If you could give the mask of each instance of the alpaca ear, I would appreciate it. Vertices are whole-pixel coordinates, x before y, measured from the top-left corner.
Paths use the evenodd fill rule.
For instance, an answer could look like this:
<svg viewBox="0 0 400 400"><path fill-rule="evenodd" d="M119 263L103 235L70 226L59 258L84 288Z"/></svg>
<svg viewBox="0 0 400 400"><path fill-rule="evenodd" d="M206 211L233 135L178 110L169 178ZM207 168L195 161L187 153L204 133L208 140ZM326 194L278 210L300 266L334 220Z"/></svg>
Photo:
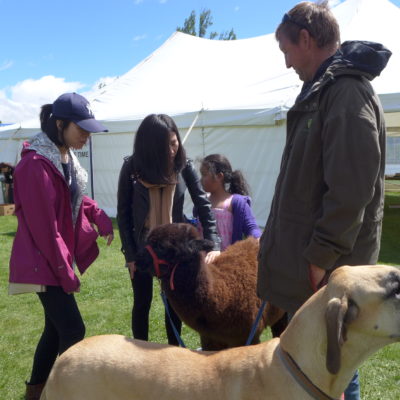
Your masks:
<svg viewBox="0 0 400 400"><path fill-rule="evenodd" d="M339 372L341 364L341 347L347 339L347 326L356 319L358 315L358 307L354 302L345 295L341 299L337 298L331 299L328 304L325 315L326 319L327 335L327 348L326 367L331 374L336 374Z"/></svg>
<svg viewBox="0 0 400 400"><path fill-rule="evenodd" d="M214 249L214 244L212 241L204 239L194 239L189 242L189 245L195 252L204 251L208 252Z"/></svg>

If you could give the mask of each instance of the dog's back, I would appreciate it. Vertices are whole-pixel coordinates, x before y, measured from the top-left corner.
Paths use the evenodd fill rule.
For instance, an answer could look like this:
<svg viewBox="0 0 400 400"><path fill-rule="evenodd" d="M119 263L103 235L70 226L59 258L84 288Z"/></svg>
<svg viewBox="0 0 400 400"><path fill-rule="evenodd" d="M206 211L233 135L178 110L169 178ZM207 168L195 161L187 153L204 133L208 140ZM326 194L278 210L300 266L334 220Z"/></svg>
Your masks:
<svg viewBox="0 0 400 400"><path fill-rule="evenodd" d="M56 361L45 388L42 400L205 400L285 400L290 399L307 400L311 397L295 380L284 365L279 354L288 353L317 388L331 398L339 398L362 360L386 344L400 342L400 270L385 266L363 266L358 267L342 267L333 273L327 285L311 297L295 315L282 337L258 345L234 348L218 352L198 352L180 348L134 340L118 335L106 335L86 339L68 350Z"/></svg>
<svg viewBox="0 0 400 400"><path fill-rule="evenodd" d="M199 352L171 346L135 340L119 335L103 335L85 339L67 350L56 362L43 392L41 400L143 400L177 400L181 399L216 400L238 398L245 399L247 395L239 395L242 391L247 392L250 384L260 365L252 365L255 359L263 355L263 364L269 363L278 340L255 346L231 349L219 352ZM260 388L254 388L252 398L259 398L254 395L254 390L261 393Z"/></svg>

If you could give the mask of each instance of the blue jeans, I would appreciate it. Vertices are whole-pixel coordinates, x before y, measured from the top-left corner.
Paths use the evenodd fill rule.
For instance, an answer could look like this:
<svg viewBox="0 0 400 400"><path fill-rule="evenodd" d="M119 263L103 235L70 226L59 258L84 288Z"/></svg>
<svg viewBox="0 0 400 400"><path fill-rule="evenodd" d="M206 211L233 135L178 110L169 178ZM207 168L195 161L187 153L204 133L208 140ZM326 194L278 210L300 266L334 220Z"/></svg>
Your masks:
<svg viewBox="0 0 400 400"><path fill-rule="evenodd" d="M359 375L357 370L356 372L345 391L345 400L360 400L360 392Z"/></svg>

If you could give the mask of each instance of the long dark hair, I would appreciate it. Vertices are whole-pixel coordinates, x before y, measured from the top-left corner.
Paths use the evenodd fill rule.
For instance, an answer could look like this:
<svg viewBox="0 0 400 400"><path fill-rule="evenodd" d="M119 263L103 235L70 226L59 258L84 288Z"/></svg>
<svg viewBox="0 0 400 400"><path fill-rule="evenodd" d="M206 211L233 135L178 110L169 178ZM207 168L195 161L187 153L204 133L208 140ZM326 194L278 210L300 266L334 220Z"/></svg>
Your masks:
<svg viewBox="0 0 400 400"><path fill-rule="evenodd" d="M186 154L182 144L178 129L174 121L170 116L163 114L149 114L141 123L138 129L135 137L132 160L132 173L137 177L151 184L167 184L176 183L176 174L180 172L184 167L186 163ZM170 143L170 132L175 133L179 144L179 148L173 161L171 160L169 147Z"/></svg>
<svg viewBox="0 0 400 400"><path fill-rule="evenodd" d="M52 104L46 104L41 107L40 117L41 129L49 138L55 145L60 147L65 146L64 137L63 133L70 123L70 121L57 118L52 114L52 110L53 106ZM60 133L59 131L56 122L57 119L62 121L62 127Z"/></svg>
<svg viewBox="0 0 400 400"><path fill-rule="evenodd" d="M212 154L205 157L201 162L201 166L207 169L215 176L219 173L222 173L224 177L224 184L229 185L228 192L232 194L249 195L249 187L241 171L237 170L233 171L230 163L228 159L224 156L220 154Z"/></svg>

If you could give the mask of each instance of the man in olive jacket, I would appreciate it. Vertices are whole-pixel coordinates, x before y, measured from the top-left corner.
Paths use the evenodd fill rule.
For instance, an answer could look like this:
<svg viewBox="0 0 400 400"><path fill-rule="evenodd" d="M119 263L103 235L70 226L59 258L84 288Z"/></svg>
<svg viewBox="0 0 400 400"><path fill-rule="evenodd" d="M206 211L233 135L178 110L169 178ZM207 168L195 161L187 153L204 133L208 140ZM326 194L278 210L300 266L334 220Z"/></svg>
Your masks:
<svg viewBox="0 0 400 400"><path fill-rule="evenodd" d="M305 2L297 5L285 15L276 32L276 38L284 55L287 68L293 68L304 82L301 93L287 115L287 138L269 217L260 242L258 281L258 295L292 314L311 296L333 269L341 265L376 264L379 254L384 197L385 129L382 106L369 81L379 74L386 65L391 53L380 44L369 42L345 42L339 47L340 37L338 24L326 5Z"/></svg>
<svg viewBox="0 0 400 400"><path fill-rule="evenodd" d="M378 75L384 69L391 54L387 49L378 43L353 41L343 43L339 48L340 38L339 27L326 2L322 4L304 2L297 5L286 14L276 31L276 38L284 55L287 68L293 68L304 83L301 92L287 115L287 137L268 221L260 241L257 295L287 311L290 318L297 310L327 279L332 270L342 265L376 264L379 254L384 201L385 129L382 106L369 81ZM345 393L345 400L360 399L357 373Z"/></svg>

